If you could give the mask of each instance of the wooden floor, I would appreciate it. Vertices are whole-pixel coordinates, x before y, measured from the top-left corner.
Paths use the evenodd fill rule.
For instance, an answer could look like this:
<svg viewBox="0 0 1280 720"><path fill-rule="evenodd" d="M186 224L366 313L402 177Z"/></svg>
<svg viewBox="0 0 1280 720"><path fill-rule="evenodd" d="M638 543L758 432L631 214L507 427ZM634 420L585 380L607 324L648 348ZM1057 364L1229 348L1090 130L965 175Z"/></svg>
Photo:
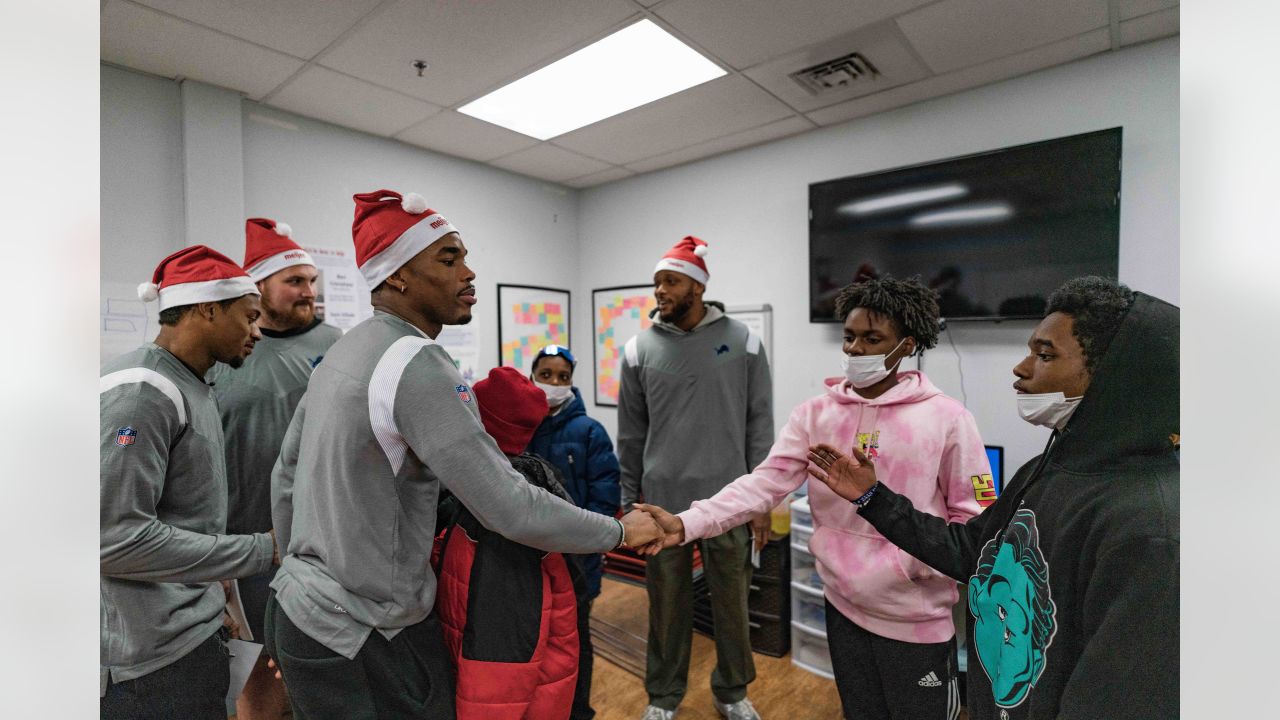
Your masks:
<svg viewBox="0 0 1280 720"><path fill-rule="evenodd" d="M756 653L754 659L758 678L748 687L748 695L764 720L839 720L841 716L839 699L833 682L798 668L791 663L790 656L775 658ZM639 720L647 701L642 679L597 655L595 659L591 704L597 711L597 720ZM643 587L614 580L606 576L603 582L602 593L593 604L592 617L622 628L642 638L647 634L647 594ZM721 718L713 707L709 681L715 661L714 641L696 631L693 635L688 692L678 714L678 720L717 720Z"/></svg>

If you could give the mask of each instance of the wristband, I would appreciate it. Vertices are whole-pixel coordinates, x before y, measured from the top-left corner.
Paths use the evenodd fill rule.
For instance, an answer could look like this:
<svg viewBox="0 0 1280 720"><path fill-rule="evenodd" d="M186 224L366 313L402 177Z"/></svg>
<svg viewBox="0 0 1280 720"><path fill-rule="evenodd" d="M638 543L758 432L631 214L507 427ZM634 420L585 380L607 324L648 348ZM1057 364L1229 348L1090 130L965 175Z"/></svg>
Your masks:
<svg viewBox="0 0 1280 720"><path fill-rule="evenodd" d="M878 489L879 483L874 484L869 490L858 498L852 501L856 505L863 508L871 499Z"/></svg>
<svg viewBox="0 0 1280 720"><path fill-rule="evenodd" d="M623 548L625 547L625 527L621 521L615 517L614 519L618 526L620 535L618 542L614 549Z"/></svg>

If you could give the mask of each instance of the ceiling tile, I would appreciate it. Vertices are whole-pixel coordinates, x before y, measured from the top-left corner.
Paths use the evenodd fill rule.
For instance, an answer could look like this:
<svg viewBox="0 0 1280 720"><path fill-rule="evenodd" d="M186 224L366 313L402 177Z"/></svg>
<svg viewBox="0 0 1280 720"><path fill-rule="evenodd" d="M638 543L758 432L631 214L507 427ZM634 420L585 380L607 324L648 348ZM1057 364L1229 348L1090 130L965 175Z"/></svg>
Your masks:
<svg viewBox="0 0 1280 720"><path fill-rule="evenodd" d="M638 11L636 6L625 0L509 0L505 2L400 2L375 16L320 59L321 64L386 87L449 107L511 81L560 54L596 39ZM421 79L410 65L417 58L431 63Z"/></svg>
<svg viewBox="0 0 1280 720"><path fill-rule="evenodd" d="M101 12L101 58L106 61L169 78L184 77L243 92L252 98L260 98L302 67L303 63L296 59L128 2L111 2Z"/></svg>
<svg viewBox="0 0 1280 720"><path fill-rule="evenodd" d="M822 125L830 125L1007 79L1109 50L1111 45L1109 30L1105 28L1015 55L944 75L937 76L809 113L808 117Z"/></svg>
<svg viewBox="0 0 1280 720"><path fill-rule="evenodd" d="M462 114L452 110L445 110L398 134L397 138L412 144L465 158L485 162L537 144L538 140Z"/></svg>
<svg viewBox="0 0 1280 720"><path fill-rule="evenodd" d="M586 157L548 143L542 143L536 146L490 162L493 166L556 182L560 182L609 169L609 164L590 157Z"/></svg>
<svg viewBox="0 0 1280 720"><path fill-rule="evenodd" d="M974 65L1071 37L1108 25L1108 0L945 0L899 17L897 22L923 59L935 72L942 73Z"/></svg>
<svg viewBox="0 0 1280 720"><path fill-rule="evenodd" d="M340 2L316 2L312 0L272 0L268 2L247 2L241 0L134 0L140 3L214 29L308 60L332 42L378 4L379 0L344 0Z"/></svg>
<svg viewBox="0 0 1280 720"><path fill-rule="evenodd" d="M787 117L793 111L745 78L731 75L701 85L555 138L558 145L617 164L625 164Z"/></svg>
<svg viewBox="0 0 1280 720"><path fill-rule="evenodd" d="M635 173L627 169L615 167L604 171L565 181L566 185L576 188L586 188L611 182L635 175Z"/></svg>
<svg viewBox="0 0 1280 720"><path fill-rule="evenodd" d="M789 53L814 43L893 16L927 3L932 0L771 0L767 2L744 2L740 0L675 0L656 9L656 14L691 39L735 68L743 69L772 58Z"/></svg>
<svg viewBox="0 0 1280 720"><path fill-rule="evenodd" d="M1120 23L1120 42L1122 46L1145 42L1178 34L1180 30L1180 8L1174 7Z"/></svg>
<svg viewBox="0 0 1280 720"><path fill-rule="evenodd" d="M1120 21L1132 19L1158 11L1179 6L1179 0L1116 0Z"/></svg>
<svg viewBox="0 0 1280 720"><path fill-rule="evenodd" d="M631 163L627 167L638 172L645 172L676 165L722 153L767 142L813 129L813 125L802 117L793 116L767 125L721 137L689 147Z"/></svg>
<svg viewBox="0 0 1280 720"><path fill-rule="evenodd" d="M387 90L318 66L311 66L270 98L267 104L314 118L379 135L392 135L440 111L441 107Z"/></svg>
<svg viewBox="0 0 1280 720"><path fill-rule="evenodd" d="M801 51L751 68L744 73L797 111L805 112L922 79L931 73L915 56L895 23L890 20L857 30ZM847 55L856 51L875 67L879 74L860 79L845 88L815 94L793 80L790 74L826 61Z"/></svg>

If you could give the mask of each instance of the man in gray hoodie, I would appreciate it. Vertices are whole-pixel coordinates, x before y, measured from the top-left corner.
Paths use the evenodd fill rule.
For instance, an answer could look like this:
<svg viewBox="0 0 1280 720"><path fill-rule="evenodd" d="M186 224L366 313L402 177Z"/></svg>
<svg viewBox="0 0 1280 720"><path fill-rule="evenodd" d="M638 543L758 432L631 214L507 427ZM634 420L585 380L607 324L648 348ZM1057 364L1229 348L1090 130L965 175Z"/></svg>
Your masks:
<svg viewBox="0 0 1280 720"><path fill-rule="evenodd" d="M417 195L382 191L357 195L353 236L358 264L371 290L375 314L332 345L315 371L287 431L272 478L272 517L284 558L267 607L266 638L270 654L280 666L298 720L454 716L453 670L434 608L437 579L429 563L436 529L436 506L441 487L449 489L484 527L523 545L554 552L585 553L648 543L662 534L649 517L637 511L620 521L581 509L527 483L484 429L473 390L464 382L448 353L434 341L443 325L468 323L475 300L474 274L465 263L467 251L456 228Z"/></svg>
<svg viewBox="0 0 1280 720"><path fill-rule="evenodd" d="M703 240L687 235L662 258L655 270L656 323L624 345L618 413L618 452L621 468L622 506L629 511L642 494L646 502L683 511L695 501L710 497L741 474L747 473L766 457L773 441L772 394L769 364L760 338L741 323L726 316L722 304L702 301L709 275L704 260L708 247ZM747 596L751 573L750 556L751 534L744 525L699 542L712 607L717 661L710 680L717 712L730 720L759 720L745 690L756 675L749 642ZM686 692L692 635L692 544L656 555L648 560L645 573L650 605L645 686L650 700L642 720L671 720Z"/></svg>

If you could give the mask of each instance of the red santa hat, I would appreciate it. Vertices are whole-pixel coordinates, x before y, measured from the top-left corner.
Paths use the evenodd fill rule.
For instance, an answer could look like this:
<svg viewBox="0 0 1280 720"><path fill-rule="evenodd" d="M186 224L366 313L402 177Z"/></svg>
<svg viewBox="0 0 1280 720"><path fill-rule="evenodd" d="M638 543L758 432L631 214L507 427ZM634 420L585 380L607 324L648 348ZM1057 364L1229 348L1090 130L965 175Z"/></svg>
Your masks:
<svg viewBox="0 0 1280 720"><path fill-rule="evenodd" d="M687 275L703 285L708 284L709 274L704 259L708 251L707 243L699 238L692 236L686 236L678 242L664 255L655 268L654 273L664 270L669 270Z"/></svg>
<svg viewBox="0 0 1280 720"><path fill-rule="evenodd" d="M251 218L246 221L246 252L243 268L256 283L281 270L297 265L316 266L310 255L291 239L292 231L289 225L264 218Z"/></svg>
<svg viewBox="0 0 1280 720"><path fill-rule="evenodd" d="M253 280L229 258L203 245L197 245L180 250L161 261L154 271L151 282L139 284L138 297L146 303L159 299L161 310L179 306L238 298L248 294L259 295Z"/></svg>
<svg viewBox="0 0 1280 720"><path fill-rule="evenodd" d="M410 192L404 195L388 190L353 195L356 206L353 227L353 238L358 266L370 289L374 289L393 273L420 252L445 235L459 231L437 212L428 208L425 199L419 194Z"/></svg>
<svg viewBox="0 0 1280 720"><path fill-rule="evenodd" d="M517 455L525 451L535 432L549 412L545 394L519 371L512 367L498 367L491 370L487 377L474 384L474 390L484 428L495 440L502 452L508 455Z"/></svg>

